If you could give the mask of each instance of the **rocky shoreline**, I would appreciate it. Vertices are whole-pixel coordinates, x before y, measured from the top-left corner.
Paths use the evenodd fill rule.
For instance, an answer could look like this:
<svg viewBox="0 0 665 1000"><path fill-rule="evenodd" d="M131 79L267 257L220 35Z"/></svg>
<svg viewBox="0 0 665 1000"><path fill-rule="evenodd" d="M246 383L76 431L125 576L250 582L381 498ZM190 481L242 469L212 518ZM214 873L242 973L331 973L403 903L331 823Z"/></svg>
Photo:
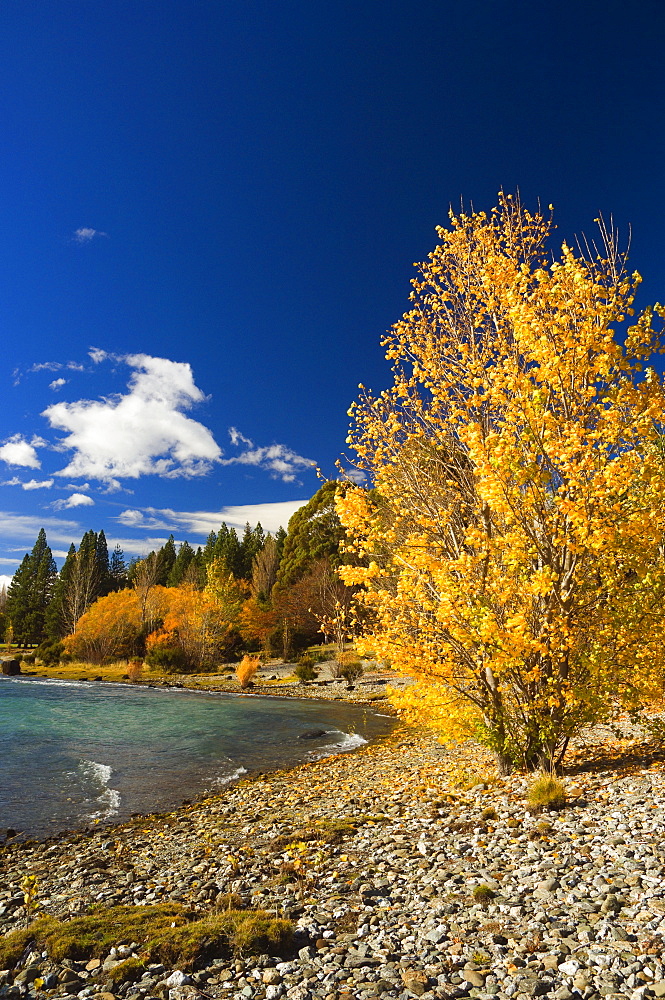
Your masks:
<svg viewBox="0 0 665 1000"><path fill-rule="evenodd" d="M568 805L558 813L532 815L525 805L526 779L518 775L498 780L484 756L442 748L430 735L400 727L384 741L289 771L253 776L218 795L163 816L137 817L131 823L31 844L6 844L1 857L0 920L4 933L25 923L21 879L34 874L42 911L65 917L121 902L141 906L172 900L205 914L225 892L239 894L243 904L292 919L296 930L294 949L287 954L216 958L186 975L180 969L148 964L137 981L109 985L110 971L137 947L133 941L118 941L108 954L91 962L55 961L28 948L17 968L0 972L0 997L97 997L160 998L226 997L241 1000L349 1000L469 997L555 996L557 1000L665 996L664 932L665 926L665 783L659 747L641 744L638 732L617 748L609 733L590 734L579 758L591 762L567 777Z"/></svg>

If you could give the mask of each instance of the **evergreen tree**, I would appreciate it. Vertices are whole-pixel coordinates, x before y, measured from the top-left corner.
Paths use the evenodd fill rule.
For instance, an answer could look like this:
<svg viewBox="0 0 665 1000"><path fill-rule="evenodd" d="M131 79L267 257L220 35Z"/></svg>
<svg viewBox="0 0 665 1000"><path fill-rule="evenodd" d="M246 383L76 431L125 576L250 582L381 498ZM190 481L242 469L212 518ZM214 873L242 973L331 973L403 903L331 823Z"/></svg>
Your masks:
<svg viewBox="0 0 665 1000"><path fill-rule="evenodd" d="M335 567L340 564L339 551L340 544L345 535L335 508L335 498L338 490L346 488L338 481L327 481L317 492L307 504L297 510L290 519L279 568L277 584L281 587L292 585L313 568L314 564L327 556Z"/></svg>
<svg viewBox="0 0 665 1000"><path fill-rule="evenodd" d="M157 574L156 585L167 586L169 577L176 561L177 555L174 536L171 534L163 547L157 552Z"/></svg>
<svg viewBox="0 0 665 1000"><path fill-rule="evenodd" d="M55 585L52 598L47 609L45 620L45 627L48 638L54 640L63 638L68 633L68 629L65 620L64 602L76 557L76 546L72 543Z"/></svg>
<svg viewBox="0 0 665 1000"><path fill-rule="evenodd" d="M178 553L168 578L167 583L167 587L177 587L184 581L190 582L189 577L189 568L195 560L195 554L193 549L186 540L179 547Z"/></svg>
<svg viewBox="0 0 665 1000"><path fill-rule="evenodd" d="M124 552L118 543L116 545L110 558L109 567L109 575L112 591L117 591L126 588L128 584L127 568L124 557Z"/></svg>
<svg viewBox="0 0 665 1000"><path fill-rule="evenodd" d="M229 529L227 525L222 524L219 531L213 552L213 559L220 560L228 572L232 573L236 578L240 577L242 568L240 543L236 532L234 528Z"/></svg>
<svg viewBox="0 0 665 1000"><path fill-rule="evenodd" d="M207 538L205 547L203 551L203 557L206 565L212 561L217 540L217 534L213 531L211 531Z"/></svg>
<svg viewBox="0 0 665 1000"><path fill-rule="evenodd" d="M41 529L31 553L26 555L14 576L7 593L6 613L13 627L15 641L25 644L41 642L45 636L45 614L52 596L57 576L57 568L47 541L45 531Z"/></svg>
<svg viewBox="0 0 665 1000"><path fill-rule="evenodd" d="M252 569L255 556L261 551L265 542L265 534L259 522L253 530L247 521L244 531L243 537L240 543L239 564L239 577L250 581L252 577Z"/></svg>
<svg viewBox="0 0 665 1000"><path fill-rule="evenodd" d="M98 586L98 597L106 596L113 589L110 573L110 563L107 542L103 528L97 536L96 549L96 555L97 571L99 579Z"/></svg>

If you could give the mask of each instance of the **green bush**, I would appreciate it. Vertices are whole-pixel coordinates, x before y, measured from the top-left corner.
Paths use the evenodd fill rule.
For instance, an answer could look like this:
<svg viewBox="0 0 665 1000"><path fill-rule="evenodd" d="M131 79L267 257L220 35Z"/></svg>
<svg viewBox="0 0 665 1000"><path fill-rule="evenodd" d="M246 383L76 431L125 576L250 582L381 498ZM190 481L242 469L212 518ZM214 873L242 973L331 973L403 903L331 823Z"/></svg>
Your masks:
<svg viewBox="0 0 665 1000"><path fill-rule="evenodd" d="M13 653L13 658L18 662L20 663L24 661L24 655L20 653L15 653L14 655Z"/></svg>
<svg viewBox="0 0 665 1000"><path fill-rule="evenodd" d="M148 653L145 658L145 662L152 668L157 668L169 673L178 673L185 672L188 666L186 657L183 651L177 648L162 646L157 646Z"/></svg>
<svg viewBox="0 0 665 1000"><path fill-rule="evenodd" d="M46 666L53 666L60 662L63 658L64 650L64 644L59 640L50 639L43 642L37 647L34 655Z"/></svg>
<svg viewBox="0 0 665 1000"><path fill-rule="evenodd" d="M36 658L34 654L24 654L23 657L23 663L30 665L34 664Z"/></svg>
<svg viewBox="0 0 665 1000"><path fill-rule="evenodd" d="M360 660L344 662L339 669L339 673L347 682L350 685L354 683L361 677L364 672L364 669Z"/></svg>
<svg viewBox="0 0 665 1000"><path fill-rule="evenodd" d="M306 683L315 680L318 675L318 671L314 667L310 657L302 657L294 669L294 673L301 683L305 684Z"/></svg>

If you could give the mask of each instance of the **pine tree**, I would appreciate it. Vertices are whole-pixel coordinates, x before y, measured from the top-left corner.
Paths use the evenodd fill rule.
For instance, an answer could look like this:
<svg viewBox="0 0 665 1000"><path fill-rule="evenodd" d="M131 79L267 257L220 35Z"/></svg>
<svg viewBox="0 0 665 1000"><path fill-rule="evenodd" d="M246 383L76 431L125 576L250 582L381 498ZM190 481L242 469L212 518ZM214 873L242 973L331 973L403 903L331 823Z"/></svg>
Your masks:
<svg viewBox="0 0 665 1000"><path fill-rule="evenodd" d="M99 579L98 586L98 597L106 596L113 589L110 573L110 566L108 548L104 531L101 529L97 537L96 548L96 555L97 571Z"/></svg>
<svg viewBox="0 0 665 1000"><path fill-rule="evenodd" d="M8 590L6 612L13 628L15 641L24 644L40 643L45 636L45 614L52 596L57 576L57 568L47 541L45 531L41 529L31 553L26 555L14 576Z"/></svg>
<svg viewBox="0 0 665 1000"><path fill-rule="evenodd" d="M64 602L76 557L76 546L72 543L55 585L52 598L47 609L45 620L45 627L48 638L54 640L63 638L67 634L68 630L65 619Z"/></svg>
<svg viewBox="0 0 665 1000"><path fill-rule="evenodd" d="M111 590L116 591L124 589L128 586L128 581L127 568L124 557L124 552L118 543L116 545L110 558L109 569L109 575L111 583Z"/></svg>
<svg viewBox="0 0 665 1000"><path fill-rule="evenodd" d="M166 586L171 572L176 561L177 555L174 536L171 534L163 547L157 552L157 574L156 585Z"/></svg>
<svg viewBox="0 0 665 1000"><path fill-rule="evenodd" d="M169 575L167 582L167 587L177 587L185 580L189 581L189 575L188 571L195 558L195 552L186 540L180 545L177 556Z"/></svg>

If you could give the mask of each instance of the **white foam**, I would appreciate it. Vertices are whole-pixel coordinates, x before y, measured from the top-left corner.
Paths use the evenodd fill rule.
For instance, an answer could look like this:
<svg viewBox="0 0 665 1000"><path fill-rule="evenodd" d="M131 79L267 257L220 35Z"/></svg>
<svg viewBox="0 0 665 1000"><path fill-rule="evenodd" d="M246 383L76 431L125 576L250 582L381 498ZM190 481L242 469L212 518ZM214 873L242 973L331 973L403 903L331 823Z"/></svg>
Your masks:
<svg viewBox="0 0 665 1000"><path fill-rule="evenodd" d="M110 781L112 773L112 767L90 760L81 760L80 769L86 778L96 782L101 789L100 794L94 798L94 802L99 808L89 814L90 819L106 819L118 813L121 797L119 791L110 787Z"/></svg>
<svg viewBox="0 0 665 1000"><path fill-rule="evenodd" d="M219 785L225 785L241 777L242 775L247 773L247 769L241 766L240 765L232 774L224 776L220 776L215 779L215 783Z"/></svg>
<svg viewBox="0 0 665 1000"><path fill-rule="evenodd" d="M368 740L356 733L346 733L340 730L330 730L328 733L340 734L341 739L334 743L323 746L312 752L312 756L318 759L335 753L348 752L368 743Z"/></svg>

